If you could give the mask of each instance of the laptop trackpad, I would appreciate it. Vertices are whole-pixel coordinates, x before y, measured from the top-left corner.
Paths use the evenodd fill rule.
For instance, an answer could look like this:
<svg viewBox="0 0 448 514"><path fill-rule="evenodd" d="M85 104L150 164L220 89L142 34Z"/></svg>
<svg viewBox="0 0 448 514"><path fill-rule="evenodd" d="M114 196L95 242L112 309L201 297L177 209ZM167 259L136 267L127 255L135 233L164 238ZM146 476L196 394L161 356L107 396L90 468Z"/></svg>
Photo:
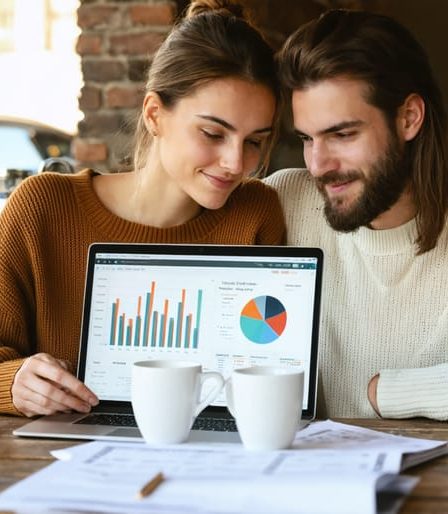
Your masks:
<svg viewBox="0 0 448 514"><path fill-rule="evenodd" d="M142 438L141 434L138 428L128 427L121 427L112 431L107 434L108 436L119 437L129 437Z"/></svg>
<svg viewBox="0 0 448 514"><path fill-rule="evenodd" d="M211 443L215 442L230 443L242 443L238 432L220 431L198 430L191 430L187 442L200 442Z"/></svg>

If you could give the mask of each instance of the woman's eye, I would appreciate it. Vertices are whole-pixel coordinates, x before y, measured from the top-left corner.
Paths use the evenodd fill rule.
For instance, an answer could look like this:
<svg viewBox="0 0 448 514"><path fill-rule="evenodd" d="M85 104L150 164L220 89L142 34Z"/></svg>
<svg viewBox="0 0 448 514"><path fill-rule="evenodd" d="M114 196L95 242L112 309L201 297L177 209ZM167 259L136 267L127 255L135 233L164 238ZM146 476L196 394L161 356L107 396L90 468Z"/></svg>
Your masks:
<svg viewBox="0 0 448 514"><path fill-rule="evenodd" d="M222 134L218 133L211 132L203 129L202 130L203 135L210 139L215 140L219 140L223 138Z"/></svg>

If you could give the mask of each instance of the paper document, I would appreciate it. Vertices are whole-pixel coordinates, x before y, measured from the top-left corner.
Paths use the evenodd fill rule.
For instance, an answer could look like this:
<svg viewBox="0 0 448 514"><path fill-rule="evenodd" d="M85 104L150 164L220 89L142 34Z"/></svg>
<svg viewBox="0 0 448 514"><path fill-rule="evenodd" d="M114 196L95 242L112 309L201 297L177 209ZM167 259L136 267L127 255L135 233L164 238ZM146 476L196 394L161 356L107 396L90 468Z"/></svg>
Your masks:
<svg viewBox="0 0 448 514"><path fill-rule="evenodd" d="M369 429L348 425L327 420L310 424L306 429L297 432L292 448L310 451L315 450L333 449L340 451L348 451L371 450L389 453L394 452L399 453L401 457L401 464L395 471L403 470L420 463L448 453L448 442L400 436L376 431Z"/></svg>
<svg viewBox="0 0 448 514"><path fill-rule="evenodd" d="M0 494L0 508L27 512L62 511L191 514L229 514L262 513L281 514L389 514L397 512L403 498L414 486L419 479L397 475L402 465L403 455L421 455L429 451L446 452L446 443L401 437L327 421L314 423L298 433L292 449L274 452L248 452L240 445L214 446L185 444L161 447L153 447L140 443L119 443L99 441L84 444L53 452L59 460ZM152 494L141 500L136 499L137 492L152 476L161 471L166 478Z"/></svg>
<svg viewBox="0 0 448 514"><path fill-rule="evenodd" d="M157 449L144 445L129 443L114 443L98 441L72 448L72 458L54 463L9 489L0 498L0 505L4 508L46 510L67 510L111 512L186 513L246 513L349 514L375 514L377 485L392 487L395 475L384 475L381 471L388 462L387 456L369 452L341 454L337 460L333 452L326 451L300 456L302 452L290 451L258 453L232 449ZM149 478L161 470L167 479L150 496L141 500L135 500L138 491ZM411 487L416 482L411 479Z"/></svg>

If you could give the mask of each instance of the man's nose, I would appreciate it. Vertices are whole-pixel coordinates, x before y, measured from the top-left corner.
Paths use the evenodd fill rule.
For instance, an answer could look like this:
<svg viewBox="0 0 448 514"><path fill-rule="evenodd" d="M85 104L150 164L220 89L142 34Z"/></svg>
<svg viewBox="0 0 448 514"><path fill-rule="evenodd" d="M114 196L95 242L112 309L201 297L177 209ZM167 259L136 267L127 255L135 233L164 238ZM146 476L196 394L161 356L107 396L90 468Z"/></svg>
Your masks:
<svg viewBox="0 0 448 514"><path fill-rule="evenodd" d="M315 141L309 149L305 149L304 156L307 167L310 173L316 178L318 178L326 174L327 172L337 170L339 165L337 157L332 153L325 142Z"/></svg>

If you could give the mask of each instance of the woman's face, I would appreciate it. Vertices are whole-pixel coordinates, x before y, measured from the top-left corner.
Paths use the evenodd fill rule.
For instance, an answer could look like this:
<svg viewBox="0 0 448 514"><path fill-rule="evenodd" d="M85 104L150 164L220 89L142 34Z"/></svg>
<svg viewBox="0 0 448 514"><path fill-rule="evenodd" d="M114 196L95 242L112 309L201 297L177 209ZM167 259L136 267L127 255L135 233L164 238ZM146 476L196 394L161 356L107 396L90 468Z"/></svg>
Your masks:
<svg viewBox="0 0 448 514"><path fill-rule="evenodd" d="M157 168L164 178L182 194L187 196L203 207L210 209L217 209L224 205L232 191L251 173L257 169L271 135L276 106L274 95L267 87L236 78L227 78L212 81L200 87L192 94L182 99L173 107L168 109L163 106L157 96L150 93L146 96L144 110L147 122L155 133L153 155L159 160Z"/></svg>

